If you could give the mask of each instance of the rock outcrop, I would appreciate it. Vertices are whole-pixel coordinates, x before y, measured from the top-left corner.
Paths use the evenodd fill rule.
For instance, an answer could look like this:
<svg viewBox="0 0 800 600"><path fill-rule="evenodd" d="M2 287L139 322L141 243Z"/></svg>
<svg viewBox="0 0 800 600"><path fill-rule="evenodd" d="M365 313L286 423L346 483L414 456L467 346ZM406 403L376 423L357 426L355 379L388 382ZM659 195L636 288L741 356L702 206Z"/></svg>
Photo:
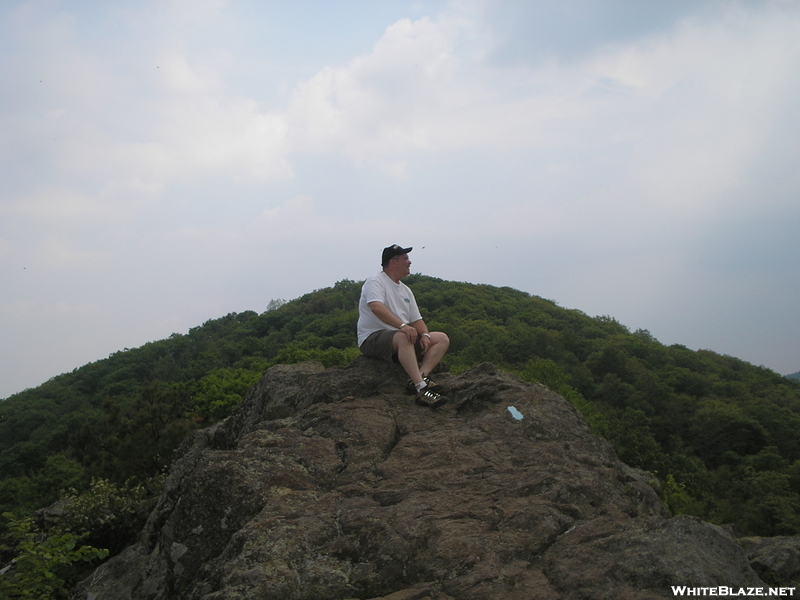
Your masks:
<svg viewBox="0 0 800 600"><path fill-rule="evenodd" d="M780 585L795 584L800 583L800 536L780 536L771 538L755 537L749 537L738 539L739 544L745 549L751 565L758 574L766 581Z"/></svg>
<svg viewBox="0 0 800 600"><path fill-rule="evenodd" d="M440 376L451 402L437 410L421 408L404 391L405 378L400 368L362 357L346 368L324 369L318 362L274 367L250 390L232 417L187 439L138 542L96 570L80 587L81 597L94 600L372 599L402 600L555 599L637 599L673 597L671 586L765 586L736 542L722 529L688 517L667 518L646 474L621 464L608 443L591 435L583 419L565 400L542 385L531 385L486 363L457 377Z"/></svg>

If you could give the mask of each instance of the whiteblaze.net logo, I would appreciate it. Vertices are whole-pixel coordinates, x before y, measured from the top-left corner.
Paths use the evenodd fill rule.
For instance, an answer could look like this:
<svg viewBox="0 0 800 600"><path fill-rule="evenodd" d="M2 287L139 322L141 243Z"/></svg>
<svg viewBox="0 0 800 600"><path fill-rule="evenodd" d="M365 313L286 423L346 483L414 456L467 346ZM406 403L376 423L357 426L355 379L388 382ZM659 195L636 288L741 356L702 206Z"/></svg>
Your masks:
<svg viewBox="0 0 800 600"><path fill-rule="evenodd" d="M706 587L672 586L672 591L674 596L718 596L725 597L748 596L755 596L759 597L768 596L795 596L796 587L730 587L726 586Z"/></svg>

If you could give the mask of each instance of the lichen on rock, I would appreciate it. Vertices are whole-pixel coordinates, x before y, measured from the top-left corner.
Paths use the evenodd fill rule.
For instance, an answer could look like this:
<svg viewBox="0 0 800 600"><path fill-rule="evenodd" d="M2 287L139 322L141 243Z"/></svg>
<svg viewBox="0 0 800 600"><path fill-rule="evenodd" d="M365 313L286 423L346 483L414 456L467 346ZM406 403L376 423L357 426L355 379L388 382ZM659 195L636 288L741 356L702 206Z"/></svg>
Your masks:
<svg viewBox="0 0 800 600"><path fill-rule="evenodd" d="M318 362L278 366L268 370L230 418L189 438L182 446L158 502L137 543L99 569L80 586L82 597L98 600L337 599L444 600L562 598L672 598L671 585L764 585L750 566L743 551L724 530L686 517L669 520L646 475L621 463L608 443L592 435L583 419L568 402L542 385L531 385L486 363L458 376L439 375L451 402L436 410L421 408L406 394L403 370L363 356L346 368L324 369ZM517 420L507 409L511 405L525 417Z"/></svg>

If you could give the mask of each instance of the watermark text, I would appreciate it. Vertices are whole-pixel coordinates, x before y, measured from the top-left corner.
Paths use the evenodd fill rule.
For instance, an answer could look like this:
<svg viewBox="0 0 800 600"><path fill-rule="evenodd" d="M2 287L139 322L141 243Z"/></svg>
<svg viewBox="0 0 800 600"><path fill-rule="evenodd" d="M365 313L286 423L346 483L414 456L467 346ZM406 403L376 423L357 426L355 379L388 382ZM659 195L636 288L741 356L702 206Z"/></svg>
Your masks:
<svg viewBox="0 0 800 600"><path fill-rule="evenodd" d="M672 591L674 596L720 596L724 597L747 596L782 596L786 597L795 595L796 587L732 587L726 586L706 587L672 586Z"/></svg>

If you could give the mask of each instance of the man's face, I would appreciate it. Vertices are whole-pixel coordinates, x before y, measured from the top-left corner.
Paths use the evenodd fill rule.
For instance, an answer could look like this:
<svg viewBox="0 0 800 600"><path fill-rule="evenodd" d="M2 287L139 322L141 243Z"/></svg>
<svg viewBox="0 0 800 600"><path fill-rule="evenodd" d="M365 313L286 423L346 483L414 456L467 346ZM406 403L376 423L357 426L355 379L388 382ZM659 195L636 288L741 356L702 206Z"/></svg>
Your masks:
<svg viewBox="0 0 800 600"><path fill-rule="evenodd" d="M404 277L410 273L410 268L411 262L407 254L403 254L396 257L392 259L400 275Z"/></svg>

